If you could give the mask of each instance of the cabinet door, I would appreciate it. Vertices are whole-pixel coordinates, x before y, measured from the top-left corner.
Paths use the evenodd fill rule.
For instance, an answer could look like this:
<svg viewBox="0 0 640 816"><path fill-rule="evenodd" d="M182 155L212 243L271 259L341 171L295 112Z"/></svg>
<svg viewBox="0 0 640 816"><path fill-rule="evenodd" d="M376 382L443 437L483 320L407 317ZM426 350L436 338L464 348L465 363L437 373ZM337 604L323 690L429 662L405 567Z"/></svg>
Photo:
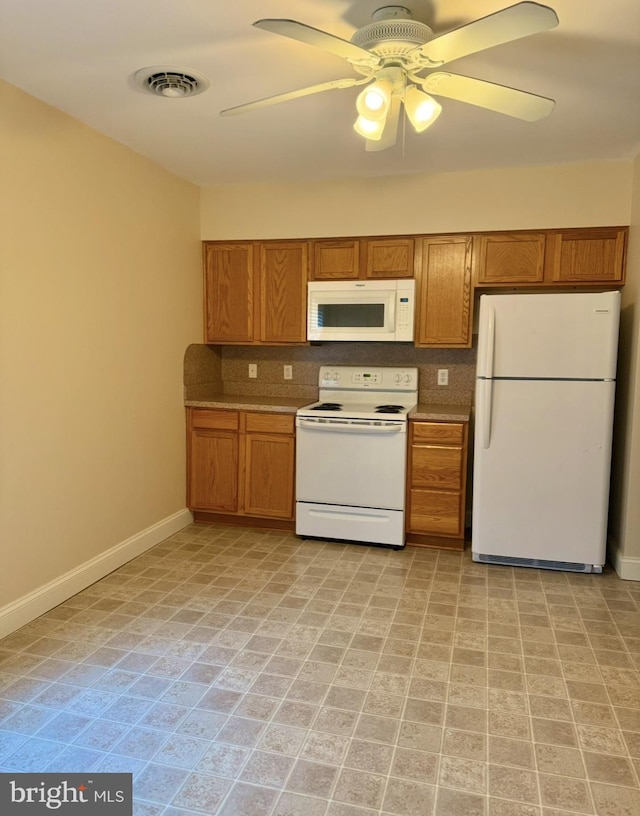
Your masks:
<svg viewBox="0 0 640 816"><path fill-rule="evenodd" d="M194 429L190 437L189 466L189 508L196 510L227 512L238 512L238 460L239 438L237 433L229 431Z"/></svg>
<svg viewBox="0 0 640 816"><path fill-rule="evenodd" d="M204 243L205 285L205 343L245 343L252 342L254 338L254 278L253 247L252 243L230 244Z"/></svg>
<svg viewBox="0 0 640 816"><path fill-rule="evenodd" d="M246 437L246 462L244 512L248 515L273 517L285 519L293 519L294 465L295 444L294 437L282 435L268 435L248 433Z"/></svg>
<svg viewBox="0 0 640 816"><path fill-rule="evenodd" d="M319 280L356 279L360 277L360 258L359 251L360 243L358 239L353 240L326 240L313 242L313 256L312 279Z"/></svg>
<svg viewBox="0 0 640 816"><path fill-rule="evenodd" d="M572 283L599 283L610 284L624 281L624 265L626 229L594 229L587 230L559 232L555 234L552 258L552 278L553 282Z"/></svg>
<svg viewBox="0 0 640 816"><path fill-rule="evenodd" d="M365 241L366 263L366 278L411 278L414 274L414 238L399 238L397 239L369 239Z"/></svg>
<svg viewBox="0 0 640 816"><path fill-rule="evenodd" d="M259 248L261 291L260 328L260 341L264 343L306 343L306 323L307 245L302 242L262 243Z"/></svg>
<svg viewBox="0 0 640 816"><path fill-rule="evenodd" d="M418 320L418 337L416 345L422 347L467 347L471 345L471 263L472 241L470 235L423 239Z"/></svg>
<svg viewBox="0 0 640 816"><path fill-rule="evenodd" d="M477 281L479 285L494 284L542 283L544 278L545 234L541 233L510 233L506 234L481 235L477 237Z"/></svg>

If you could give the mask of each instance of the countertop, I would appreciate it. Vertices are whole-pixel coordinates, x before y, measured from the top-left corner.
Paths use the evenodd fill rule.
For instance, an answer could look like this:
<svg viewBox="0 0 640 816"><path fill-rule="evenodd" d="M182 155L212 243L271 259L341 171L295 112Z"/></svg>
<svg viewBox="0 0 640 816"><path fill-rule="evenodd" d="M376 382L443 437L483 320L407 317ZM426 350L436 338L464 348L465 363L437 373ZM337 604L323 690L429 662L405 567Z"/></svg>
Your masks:
<svg viewBox="0 0 640 816"><path fill-rule="evenodd" d="M185 406L189 407L218 409L274 412L295 414L298 409L313 401L308 398L293 398L262 396L217 395L205 399L185 401Z"/></svg>
<svg viewBox="0 0 640 816"><path fill-rule="evenodd" d="M460 422L469 422L471 413L471 405L450 404L444 403L419 403L409 414L409 420L443 421Z"/></svg>
<svg viewBox="0 0 640 816"><path fill-rule="evenodd" d="M308 398L291 398L266 396L220 395L213 395L204 399L185 401L185 406L199 408L258 411L285 413L295 414L297 410L313 401ZM471 405L440 403L419 403L409 414L409 419L416 420L466 422L470 421Z"/></svg>

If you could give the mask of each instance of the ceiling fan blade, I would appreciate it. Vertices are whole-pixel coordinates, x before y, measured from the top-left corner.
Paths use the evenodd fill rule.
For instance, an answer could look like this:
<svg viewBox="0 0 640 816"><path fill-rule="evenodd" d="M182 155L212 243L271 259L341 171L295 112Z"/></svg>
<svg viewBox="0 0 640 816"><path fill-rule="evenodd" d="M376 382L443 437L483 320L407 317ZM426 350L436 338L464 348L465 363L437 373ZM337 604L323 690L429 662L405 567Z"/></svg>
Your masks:
<svg viewBox="0 0 640 816"><path fill-rule="evenodd" d="M436 96L446 97L528 121L536 121L549 115L555 106L554 100L527 92L469 77L441 72L435 72L422 81L422 86L425 91Z"/></svg>
<svg viewBox="0 0 640 816"><path fill-rule="evenodd" d="M431 66L438 66L471 54L508 42L548 30L558 25L558 19L553 9L533 2L522 2L475 21L435 38L414 51Z"/></svg>
<svg viewBox="0 0 640 816"><path fill-rule="evenodd" d="M365 147L366 151L381 151L394 145L396 141L401 108L401 98L400 94L392 94L390 106L385 126L380 140L367 140Z"/></svg>
<svg viewBox="0 0 640 816"><path fill-rule="evenodd" d="M232 107L221 111L219 116L231 116L247 112L255 109L272 105L309 95L333 89L348 88L369 81L369 78L362 79L350 78L345 79L335 80L280 94L275 95L237 106Z"/></svg>
<svg viewBox="0 0 640 816"><path fill-rule="evenodd" d="M381 60L370 52L344 39L294 20L286 19L262 19L252 23L255 27L288 37L317 47L353 62L364 63L374 66L379 65Z"/></svg>

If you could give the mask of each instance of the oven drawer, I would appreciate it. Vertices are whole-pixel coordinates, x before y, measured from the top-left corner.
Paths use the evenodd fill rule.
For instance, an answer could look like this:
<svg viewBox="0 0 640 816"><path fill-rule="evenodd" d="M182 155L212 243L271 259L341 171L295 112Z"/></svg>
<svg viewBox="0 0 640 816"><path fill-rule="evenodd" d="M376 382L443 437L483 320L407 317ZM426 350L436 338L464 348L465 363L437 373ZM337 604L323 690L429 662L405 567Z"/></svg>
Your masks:
<svg viewBox="0 0 640 816"><path fill-rule="evenodd" d="M386 510L297 502L296 509L296 535L333 539L341 539L378 544L385 544L398 547L404 544L404 511Z"/></svg>

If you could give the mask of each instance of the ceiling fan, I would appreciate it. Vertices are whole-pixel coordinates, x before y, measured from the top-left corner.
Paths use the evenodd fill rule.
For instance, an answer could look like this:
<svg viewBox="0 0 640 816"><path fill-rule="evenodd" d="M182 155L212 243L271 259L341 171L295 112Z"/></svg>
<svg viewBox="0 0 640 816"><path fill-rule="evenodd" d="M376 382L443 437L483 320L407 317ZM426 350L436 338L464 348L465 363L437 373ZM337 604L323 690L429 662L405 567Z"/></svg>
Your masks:
<svg viewBox="0 0 640 816"><path fill-rule="evenodd" d="M362 78L339 79L268 97L223 110L219 115L230 116L324 91L366 85L357 98L356 106L358 115L353 129L365 138L367 150L384 150L395 143L402 104L415 131L422 132L436 120L442 109L433 96L449 98L529 121L535 121L548 115L556 103L551 99L486 81L439 70L441 66L465 56L553 28L559 23L554 9L532 2L521 2L436 37L430 27L413 19L408 8L394 5L382 7L373 13L372 22L355 32L350 41L294 20L286 19L262 19L253 23L255 27L312 45L346 59Z"/></svg>

